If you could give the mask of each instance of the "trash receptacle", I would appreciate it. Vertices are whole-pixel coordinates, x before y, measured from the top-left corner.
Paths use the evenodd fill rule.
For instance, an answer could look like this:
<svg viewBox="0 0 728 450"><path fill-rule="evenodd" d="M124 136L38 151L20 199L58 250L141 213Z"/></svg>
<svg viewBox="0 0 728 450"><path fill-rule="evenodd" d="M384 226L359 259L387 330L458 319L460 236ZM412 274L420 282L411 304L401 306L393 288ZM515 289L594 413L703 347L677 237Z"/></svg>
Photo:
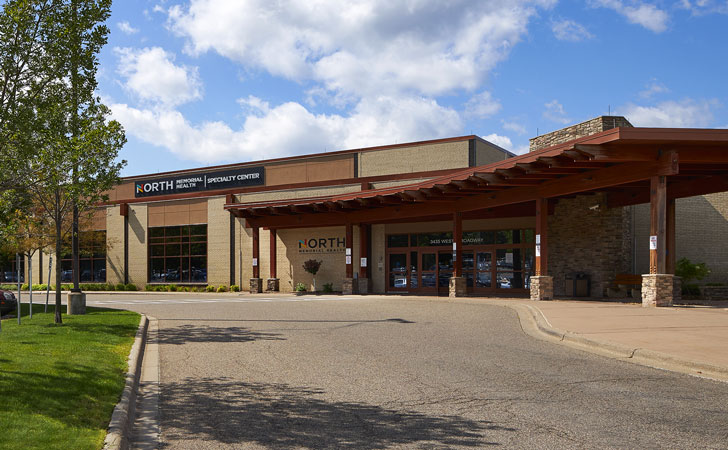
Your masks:
<svg viewBox="0 0 728 450"><path fill-rule="evenodd" d="M575 295L574 292L575 288L574 283L574 275L572 274L566 274L565 277L565 294L567 297L571 297Z"/></svg>
<svg viewBox="0 0 728 450"><path fill-rule="evenodd" d="M590 278L588 274L583 272L577 272L574 277L574 296L581 297L590 297Z"/></svg>

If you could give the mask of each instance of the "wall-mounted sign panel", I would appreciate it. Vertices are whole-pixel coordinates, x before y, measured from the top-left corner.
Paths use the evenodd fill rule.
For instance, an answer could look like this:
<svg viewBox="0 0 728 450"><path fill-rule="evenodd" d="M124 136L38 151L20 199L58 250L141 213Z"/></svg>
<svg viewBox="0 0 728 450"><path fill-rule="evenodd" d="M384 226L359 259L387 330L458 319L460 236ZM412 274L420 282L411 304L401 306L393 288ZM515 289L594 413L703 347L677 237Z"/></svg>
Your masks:
<svg viewBox="0 0 728 450"><path fill-rule="evenodd" d="M263 185L265 181L263 166L248 168L243 168L199 174L192 174L175 177L161 178L152 180L135 182L135 198L196 192L212 190L236 188Z"/></svg>

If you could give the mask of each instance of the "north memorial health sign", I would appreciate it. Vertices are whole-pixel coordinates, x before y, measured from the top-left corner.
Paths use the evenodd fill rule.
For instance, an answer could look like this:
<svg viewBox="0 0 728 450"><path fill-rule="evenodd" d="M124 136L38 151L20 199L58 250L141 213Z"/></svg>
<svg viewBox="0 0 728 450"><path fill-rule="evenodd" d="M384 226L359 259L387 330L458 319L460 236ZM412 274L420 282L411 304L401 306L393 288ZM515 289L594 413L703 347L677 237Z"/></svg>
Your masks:
<svg viewBox="0 0 728 450"><path fill-rule="evenodd" d="M200 174L191 174L175 177L162 178L151 180L135 182L135 194L136 198L204 191L264 185L264 167L260 167L244 168Z"/></svg>

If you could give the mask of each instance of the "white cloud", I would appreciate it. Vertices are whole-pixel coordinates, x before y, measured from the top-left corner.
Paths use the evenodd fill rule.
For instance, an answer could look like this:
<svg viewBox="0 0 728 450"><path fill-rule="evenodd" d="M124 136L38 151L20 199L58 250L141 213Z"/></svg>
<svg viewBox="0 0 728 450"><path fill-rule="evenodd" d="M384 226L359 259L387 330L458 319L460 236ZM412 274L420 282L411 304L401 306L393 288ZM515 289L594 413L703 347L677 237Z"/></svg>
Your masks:
<svg viewBox="0 0 728 450"><path fill-rule="evenodd" d="M119 56L119 73L126 78L125 88L130 91L144 101L158 102L167 105L179 105L202 97L202 85L196 68L174 65L174 55L169 53L158 47L141 49L119 48L114 49Z"/></svg>
<svg viewBox="0 0 728 450"><path fill-rule="evenodd" d="M571 20L561 20L552 22L552 31L558 40L576 42L593 38L593 36L583 25Z"/></svg>
<svg viewBox="0 0 728 450"><path fill-rule="evenodd" d="M526 32L527 22L537 13L537 7L550 7L555 0L485 0L477 2L458 0L447 2L392 2L388 0L311 1L303 0L281 1L275 9L265 0L238 2L222 0L191 0L188 7L174 6L169 9L168 24L170 29L187 39L187 51L193 55L214 51L249 68L264 70L273 75L297 81L314 80L328 90L360 97L371 95L400 95L405 92L428 96L439 95L462 89L472 90L478 87L489 70L505 57Z"/></svg>
<svg viewBox="0 0 728 450"><path fill-rule="evenodd" d="M520 123L513 121L502 121L502 127L507 130L513 131L521 135L525 134L527 132L525 126Z"/></svg>
<svg viewBox="0 0 728 450"><path fill-rule="evenodd" d="M680 7L689 10L694 15L702 15L714 13L728 14L728 2L724 0L697 0L693 1L687 0L681 0Z"/></svg>
<svg viewBox="0 0 728 450"><path fill-rule="evenodd" d="M506 136L502 136L495 133L484 136L482 138L509 151L513 146L512 142L510 138Z"/></svg>
<svg viewBox="0 0 728 450"><path fill-rule="evenodd" d="M671 91L664 85L656 80L652 80L645 88L645 89L639 92L639 97L645 99L649 99L658 94L666 93Z"/></svg>
<svg viewBox="0 0 728 450"><path fill-rule="evenodd" d="M118 28L124 33L128 35L134 34L140 31L138 30L140 29L132 27L128 21L123 21L118 23L117 24Z"/></svg>
<svg viewBox="0 0 728 450"><path fill-rule="evenodd" d="M484 91L472 97L465 105L465 113L469 116L482 119L490 117L497 113L502 107L500 103L495 99L493 99L491 93L487 91Z"/></svg>
<svg viewBox="0 0 728 450"><path fill-rule="evenodd" d="M633 125L643 127L705 127L710 125L713 119L713 110L719 103L715 100L699 100L685 99L680 101L665 101L653 106L642 106L629 104L620 109L620 114L625 116Z"/></svg>
<svg viewBox="0 0 728 450"><path fill-rule="evenodd" d="M545 104L546 110L542 114L543 117L551 121L563 124L568 124L571 120L567 115L562 104L561 104L555 99Z"/></svg>
<svg viewBox="0 0 728 450"><path fill-rule="evenodd" d="M636 0L632 0L627 4L620 0L593 0L592 3L597 6L611 9L623 16L631 23L640 25L656 33L666 31L669 18L667 12L657 7L656 5Z"/></svg>
<svg viewBox="0 0 728 450"><path fill-rule="evenodd" d="M128 133L147 143L163 147L182 158L208 164L229 160L254 160L337 149L362 147L454 135L462 129L460 117L454 110L440 106L433 100L422 98L406 98L380 97L362 100L348 116L313 114L299 103L289 102L273 107L259 98L252 96L238 101L246 109L246 117L240 129L234 129L224 122L216 121L194 125L188 122L180 112L167 108L138 109L125 104L115 104L111 106L113 117L123 124Z"/></svg>

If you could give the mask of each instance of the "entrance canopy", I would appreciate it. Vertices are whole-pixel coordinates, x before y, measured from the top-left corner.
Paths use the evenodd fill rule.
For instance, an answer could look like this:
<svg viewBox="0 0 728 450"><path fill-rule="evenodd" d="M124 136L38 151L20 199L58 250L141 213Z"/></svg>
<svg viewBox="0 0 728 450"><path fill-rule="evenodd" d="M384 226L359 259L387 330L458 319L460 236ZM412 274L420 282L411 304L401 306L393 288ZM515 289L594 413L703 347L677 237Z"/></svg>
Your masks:
<svg viewBox="0 0 728 450"><path fill-rule="evenodd" d="M230 200L224 207L237 216L246 219L250 227L289 228L328 226L362 223L368 224L449 218L455 213L462 214L462 219L534 215L538 199L555 199L593 192L607 192L607 205L613 207L650 202L651 179L664 176L667 200L724 191L728 191L728 130L705 129L615 128L606 131L488 165L469 168L434 179L389 188L367 189L350 193L289 200L237 203Z"/></svg>

